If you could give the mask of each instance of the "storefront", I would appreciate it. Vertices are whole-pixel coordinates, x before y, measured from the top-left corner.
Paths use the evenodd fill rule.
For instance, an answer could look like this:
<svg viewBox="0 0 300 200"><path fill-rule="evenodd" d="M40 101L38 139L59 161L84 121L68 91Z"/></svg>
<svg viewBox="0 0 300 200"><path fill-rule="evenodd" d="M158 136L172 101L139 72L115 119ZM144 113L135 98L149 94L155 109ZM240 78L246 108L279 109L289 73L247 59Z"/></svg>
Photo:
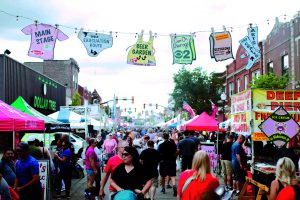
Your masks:
<svg viewBox="0 0 300 200"><path fill-rule="evenodd" d="M66 100L66 87L40 73L33 70L27 67L23 64L11 58L6 55L0 54L0 99L8 104L10 104L14 101L20 96L34 108L45 115L48 115L59 110L61 106L65 106ZM6 134L0 134L0 146L7 146L4 144L11 144L11 138Z"/></svg>

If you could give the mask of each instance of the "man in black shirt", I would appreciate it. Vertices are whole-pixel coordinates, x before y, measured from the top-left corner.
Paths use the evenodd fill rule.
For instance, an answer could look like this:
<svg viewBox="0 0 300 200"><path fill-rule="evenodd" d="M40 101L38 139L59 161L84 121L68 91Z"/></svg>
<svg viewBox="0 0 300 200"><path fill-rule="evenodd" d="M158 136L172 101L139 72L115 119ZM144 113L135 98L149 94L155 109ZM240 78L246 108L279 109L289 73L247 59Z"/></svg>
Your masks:
<svg viewBox="0 0 300 200"><path fill-rule="evenodd" d="M192 162L194 154L196 151L197 150L195 142L190 137L190 132L188 131L184 131L185 138L183 140L179 141L178 146L179 155L181 155L182 159L182 163L181 170L182 172L186 170L187 169L191 169L192 165Z"/></svg>
<svg viewBox="0 0 300 200"><path fill-rule="evenodd" d="M151 140L150 139L147 143L148 148L142 151L140 157L141 162L143 166L144 172L150 175L151 175L152 180L152 184L150 189L148 193L146 195L152 199L156 199L155 195L156 193L156 189L158 186L158 165L160 160L160 156L158 151L155 149L154 148L154 142Z"/></svg>
<svg viewBox="0 0 300 200"><path fill-rule="evenodd" d="M222 145L221 152L221 163L223 176L225 187L226 185L226 189L232 189L232 152L233 136L231 135L229 135L226 142Z"/></svg>
<svg viewBox="0 0 300 200"><path fill-rule="evenodd" d="M177 148L175 143L170 141L169 140L169 135L168 133L164 133L163 138L164 138L164 142L159 145L158 150L160 154L161 161L160 162L160 166L159 170L161 178L161 184L162 188L161 192L165 194L165 179L168 175L171 179L171 180L173 188L173 196L177 196L177 190L175 182L176 170L176 158Z"/></svg>

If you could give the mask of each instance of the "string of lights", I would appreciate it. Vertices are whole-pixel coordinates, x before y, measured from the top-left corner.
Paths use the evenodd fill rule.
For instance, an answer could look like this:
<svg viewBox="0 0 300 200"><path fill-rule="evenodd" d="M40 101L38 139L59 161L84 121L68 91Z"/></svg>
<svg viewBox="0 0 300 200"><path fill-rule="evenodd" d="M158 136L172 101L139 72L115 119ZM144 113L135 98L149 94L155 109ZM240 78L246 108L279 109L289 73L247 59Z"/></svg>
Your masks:
<svg viewBox="0 0 300 200"><path fill-rule="evenodd" d="M250 23L237 26L223 26L222 28L214 29L214 28L199 30L191 32L175 33L178 35L194 35L195 38L197 33L207 33L216 31L217 32L226 30L232 32L237 29L239 29L247 27L254 25L259 26L263 24L267 24L268 25L277 18L283 18L285 22L286 21L288 17L290 20L294 18L289 15L284 14L279 16L272 19L267 19L257 23ZM114 33L117 38L119 34L128 35L133 35L137 37L139 33L135 32L131 32L113 31L107 31L105 30L99 31L96 29L89 29L67 25L59 24L55 24L55 27L61 27L72 30L76 33L80 30L82 30L90 32L96 32L109 33L107 34ZM0 9L0 13L16 18L16 21L19 21L20 19L24 19L32 22L38 24L36 23L41 23L40 21L26 16L18 15L14 14L1 10ZM160 36L165 37L169 37L172 33L166 34L168 33L153 33L155 37Z"/></svg>

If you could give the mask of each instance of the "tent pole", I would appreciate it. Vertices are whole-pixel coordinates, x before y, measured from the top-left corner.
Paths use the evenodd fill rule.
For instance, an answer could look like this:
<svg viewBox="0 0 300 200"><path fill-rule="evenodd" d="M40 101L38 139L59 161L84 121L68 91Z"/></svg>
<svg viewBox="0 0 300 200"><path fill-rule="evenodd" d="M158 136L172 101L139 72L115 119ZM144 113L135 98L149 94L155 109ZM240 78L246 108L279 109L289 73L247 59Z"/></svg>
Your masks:
<svg viewBox="0 0 300 200"><path fill-rule="evenodd" d="M13 148L15 151L15 131L13 129Z"/></svg>

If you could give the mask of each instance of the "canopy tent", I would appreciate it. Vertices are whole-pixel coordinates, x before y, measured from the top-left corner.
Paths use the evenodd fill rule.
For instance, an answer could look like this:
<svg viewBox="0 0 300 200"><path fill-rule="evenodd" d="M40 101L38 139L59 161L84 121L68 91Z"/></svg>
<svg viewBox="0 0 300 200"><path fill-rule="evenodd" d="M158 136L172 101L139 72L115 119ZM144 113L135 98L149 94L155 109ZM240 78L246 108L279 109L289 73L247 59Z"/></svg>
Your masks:
<svg viewBox="0 0 300 200"><path fill-rule="evenodd" d="M181 121L178 121L169 125L168 124L168 128L171 128L169 129L174 128L178 128L176 127L183 123L185 122L183 120L179 120Z"/></svg>
<svg viewBox="0 0 300 200"><path fill-rule="evenodd" d="M0 131L4 132L19 131L44 131L45 126L44 125L44 120L31 116L16 109L7 104L0 100Z"/></svg>
<svg viewBox="0 0 300 200"><path fill-rule="evenodd" d="M15 148L16 141L15 140L15 132L32 131L44 131L45 127L44 124L44 120L36 118L20 111L14 108L0 100L0 131L3 132L13 132L13 148Z"/></svg>
<svg viewBox="0 0 300 200"><path fill-rule="evenodd" d="M203 113L195 117L192 120L188 121L184 126L186 131L187 130L204 131L218 131L218 121L217 121L210 116L205 112L203 112Z"/></svg>
<svg viewBox="0 0 300 200"><path fill-rule="evenodd" d="M10 105L13 107L27 114L43 120L44 120L45 124L45 131L46 133L59 132L69 132L71 131L70 126L69 124L65 124L49 117L44 115L33 108L20 96Z"/></svg>
<svg viewBox="0 0 300 200"><path fill-rule="evenodd" d="M85 118L82 116L78 114L67 109L61 109L61 110L56 112L49 115L47 115L53 119L57 120L64 123L74 123L85 122Z"/></svg>
<svg viewBox="0 0 300 200"><path fill-rule="evenodd" d="M74 129L84 129L86 125L85 122L73 122L71 123L70 124L71 128ZM89 119L91 120L87 120L91 122L87 123L94 126L92 127L96 130L98 130L100 127L100 121L96 120L92 118ZM105 124L101 122L101 127L105 126L103 125Z"/></svg>

